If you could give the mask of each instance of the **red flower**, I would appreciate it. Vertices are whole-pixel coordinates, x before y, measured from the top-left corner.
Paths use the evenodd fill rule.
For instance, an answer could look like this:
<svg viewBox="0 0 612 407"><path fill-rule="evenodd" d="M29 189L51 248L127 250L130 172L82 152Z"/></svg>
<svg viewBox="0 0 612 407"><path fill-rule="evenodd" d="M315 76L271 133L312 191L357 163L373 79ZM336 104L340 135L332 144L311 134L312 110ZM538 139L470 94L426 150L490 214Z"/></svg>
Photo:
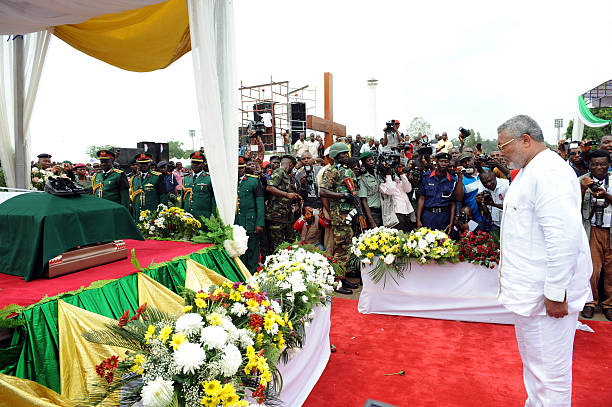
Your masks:
<svg viewBox="0 0 612 407"><path fill-rule="evenodd" d="M111 371L107 373L105 377L104 377L108 384L109 382L109 384L113 381L114 375L115 374Z"/></svg>
<svg viewBox="0 0 612 407"><path fill-rule="evenodd" d="M252 331L257 332L258 332L262 329L263 323L263 318L260 316L255 314L251 314L249 318L249 322L248 324Z"/></svg>
<svg viewBox="0 0 612 407"><path fill-rule="evenodd" d="M459 259L462 263L465 259L465 258L462 254L460 257L459 255Z"/></svg>
<svg viewBox="0 0 612 407"><path fill-rule="evenodd" d="M126 325L129 321L128 319L130 314L130 310L126 310L119 320L118 324L119 328L121 328Z"/></svg>
<svg viewBox="0 0 612 407"><path fill-rule="evenodd" d="M265 388L264 386L260 384L252 394L252 395L255 399L256 397L259 404L263 403L265 400Z"/></svg>

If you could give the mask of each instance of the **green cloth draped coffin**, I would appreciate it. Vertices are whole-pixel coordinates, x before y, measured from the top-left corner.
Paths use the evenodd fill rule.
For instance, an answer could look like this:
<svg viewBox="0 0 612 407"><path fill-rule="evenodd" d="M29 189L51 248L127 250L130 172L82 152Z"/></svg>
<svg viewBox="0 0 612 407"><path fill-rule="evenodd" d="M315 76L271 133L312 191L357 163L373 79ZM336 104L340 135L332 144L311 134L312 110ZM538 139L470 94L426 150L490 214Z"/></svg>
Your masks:
<svg viewBox="0 0 612 407"><path fill-rule="evenodd" d="M27 282L37 278L51 259L75 247L121 239L129 239L144 240L128 211L124 206L108 200L86 195L70 197L59 197L47 193L33 192L16 196L0 203L0 273L23 276ZM114 219L110 223L107 219Z"/></svg>

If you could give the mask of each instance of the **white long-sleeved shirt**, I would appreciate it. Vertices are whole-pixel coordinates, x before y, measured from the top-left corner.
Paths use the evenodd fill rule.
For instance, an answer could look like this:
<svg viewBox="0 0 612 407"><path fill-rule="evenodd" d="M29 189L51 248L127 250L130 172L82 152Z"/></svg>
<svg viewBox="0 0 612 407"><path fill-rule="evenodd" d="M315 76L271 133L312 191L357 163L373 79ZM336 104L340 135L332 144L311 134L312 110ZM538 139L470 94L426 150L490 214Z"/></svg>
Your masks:
<svg viewBox="0 0 612 407"><path fill-rule="evenodd" d="M557 154L548 149L539 153L519 172L506 193L501 228L501 260L499 268L500 285L499 300L508 310L524 316L545 315L544 297L554 301L563 301L567 297L570 312L580 311L591 296L589 279L592 272L589 244L581 222L581 195L578 181L573 171Z"/></svg>
<svg viewBox="0 0 612 407"><path fill-rule="evenodd" d="M404 214L410 214L414 211L407 194L412 191L412 187L405 174L401 174L399 179L393 180L390 175L386 175L385 182L380 184L380 193L387 195L392 195L394 198L394 207L395 213Z"/></svg>

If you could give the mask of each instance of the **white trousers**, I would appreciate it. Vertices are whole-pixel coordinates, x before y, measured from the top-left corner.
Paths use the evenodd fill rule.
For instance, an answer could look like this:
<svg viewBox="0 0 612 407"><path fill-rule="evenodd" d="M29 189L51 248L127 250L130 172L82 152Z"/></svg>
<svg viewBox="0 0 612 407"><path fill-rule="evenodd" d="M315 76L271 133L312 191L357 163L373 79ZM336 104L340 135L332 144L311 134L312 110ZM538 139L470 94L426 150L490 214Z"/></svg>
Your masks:
<svg viewBox="0 0 612 407"><path fill-rule="evenodd" d="M577 321L579 313L575 312L559 319L546 316L525 317L514 313L516 335L519 349L523 364L523 376L528 397L524 407L563 407L571 405L572 383L572 365L573 345Z"/></svg>

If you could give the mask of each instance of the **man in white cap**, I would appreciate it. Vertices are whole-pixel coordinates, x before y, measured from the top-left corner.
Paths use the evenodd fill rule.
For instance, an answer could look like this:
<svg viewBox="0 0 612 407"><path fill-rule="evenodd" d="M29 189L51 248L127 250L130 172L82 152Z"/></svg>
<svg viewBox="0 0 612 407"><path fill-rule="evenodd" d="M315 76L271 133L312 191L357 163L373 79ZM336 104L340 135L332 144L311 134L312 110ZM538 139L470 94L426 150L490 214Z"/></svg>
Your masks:
<svg viewBox="0 0 612 407"><path fill-rule="evenodd" d="M513 169L520 169L507 191L504 201L501 228L501 258L499 268L499 301L514 314L516 336L523 364L523 376L528 396L525 407L570 406L572 387L572 353L578 314L591 296L589 281L592 269L588 239L582 226L580 186L571 167L554 152L546 147L541 128L530 116L520 115L508 120L498 127L498 147Z"/></svg>

